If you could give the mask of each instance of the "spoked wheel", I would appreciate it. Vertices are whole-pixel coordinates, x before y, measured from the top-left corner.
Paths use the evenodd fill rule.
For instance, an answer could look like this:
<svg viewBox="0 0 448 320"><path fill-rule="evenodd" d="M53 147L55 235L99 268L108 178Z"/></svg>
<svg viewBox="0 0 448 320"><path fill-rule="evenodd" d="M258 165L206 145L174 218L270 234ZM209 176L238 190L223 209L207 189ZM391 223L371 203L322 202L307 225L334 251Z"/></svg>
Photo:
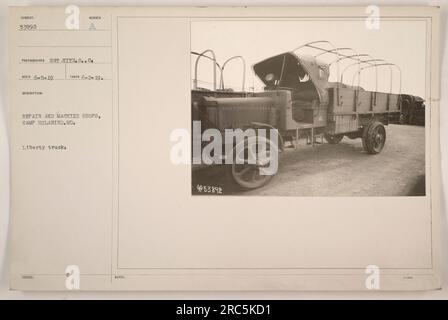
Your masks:
<svg viewBox="0 0 448 320"><path fill-rule="evenodd" d="M366 151L370 154L376 154L380 153L383 148L385 144L386 138L386 131L384 125L380 122L376 121L371 123L364 128L363 139L363 146Z"/></svg>
<svg viewBox="0 0 448 320"><path fill-rule="evenodd" d="M402 112L399 117L399 124L404 125L402 124L406 124L406 117Z"/></svg>
<svg viewBox="0 0 448 320"><path fill-rule="evenodd" d="M268 139L260 137L259 138L257 143L257 137L250 137L233 148L233 162L228 168L229 173L234 183L235 183L241 188L247 190L258 188L268 183L273 177L277 171L278 168L279 146ZM277 160L277 164L270 163Z"/></svg>
<svg viewBox="0 0 448 320"><path fill-rule="evenodd" d="M342 141L342 140L344 136L343 134L339 134L333 135L327 133L323 135L325 136L324 137L327 142L331 144L337 144Z"/></svg>

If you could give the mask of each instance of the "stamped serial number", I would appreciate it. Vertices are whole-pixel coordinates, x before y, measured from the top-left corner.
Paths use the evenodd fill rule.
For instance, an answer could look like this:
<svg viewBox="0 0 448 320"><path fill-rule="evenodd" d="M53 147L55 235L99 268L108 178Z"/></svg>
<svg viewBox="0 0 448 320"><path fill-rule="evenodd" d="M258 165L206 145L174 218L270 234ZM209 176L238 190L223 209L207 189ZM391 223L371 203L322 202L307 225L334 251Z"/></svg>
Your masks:
<svg viewBox="0 0 448 320"><path fill-rule="evenodd" d="M222 187L217 186L203 185L199 184L197 185L196 186L196 190L200 193L221 194L223 194L223 192Z"/></svg>

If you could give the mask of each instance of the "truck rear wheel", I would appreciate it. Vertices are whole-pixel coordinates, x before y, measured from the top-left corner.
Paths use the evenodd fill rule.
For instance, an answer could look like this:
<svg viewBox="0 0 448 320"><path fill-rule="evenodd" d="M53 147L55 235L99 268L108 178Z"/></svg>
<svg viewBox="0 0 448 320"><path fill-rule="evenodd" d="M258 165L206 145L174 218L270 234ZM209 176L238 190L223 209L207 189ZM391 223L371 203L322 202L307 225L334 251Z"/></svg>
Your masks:
<svg viewBox="0 0 448 320"><path fill-rule="evenodd" d="M343 134L339 134L333 135L327 133L323 135L325 139L329 144L337 144L342 141L342 140L344 136Z"/></svg>
<svg viewBox="0 0 448 320"><path fill-rule="evenodd" d="M363 141L363 146L366 152L370 154L376 154L380 153L383 148L385 144L386 138L386 131L384 126L381 122L375 121L367 125L364 129L362 143Z"/></svg>

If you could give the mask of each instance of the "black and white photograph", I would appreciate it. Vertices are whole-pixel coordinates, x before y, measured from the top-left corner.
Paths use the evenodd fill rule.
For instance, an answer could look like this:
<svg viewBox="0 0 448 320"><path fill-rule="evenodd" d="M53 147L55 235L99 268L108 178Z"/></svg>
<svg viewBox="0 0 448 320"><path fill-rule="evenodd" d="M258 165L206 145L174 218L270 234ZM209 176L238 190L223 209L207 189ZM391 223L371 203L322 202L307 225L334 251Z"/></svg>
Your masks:
<svg viewBox="0 0 448 320"><path fill-rule="evenodd" d="M232 20L198 21L191 23L192 180L192 195L321 196L425 196L425 115L429 112L426 97L427 58L426 45L426 22L388 19L379 21L373 19L314 19Z"/></svg>

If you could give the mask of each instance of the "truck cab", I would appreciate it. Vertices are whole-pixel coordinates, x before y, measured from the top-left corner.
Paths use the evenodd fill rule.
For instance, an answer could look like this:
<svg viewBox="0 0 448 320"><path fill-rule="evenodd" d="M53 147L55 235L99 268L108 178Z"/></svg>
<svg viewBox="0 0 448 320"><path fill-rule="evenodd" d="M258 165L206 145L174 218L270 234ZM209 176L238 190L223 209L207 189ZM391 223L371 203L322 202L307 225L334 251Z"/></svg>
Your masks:
<svg viewBox="0 0 448 320"><path fill-rule="evenodd" d="M279 113L290 118L282 119L278 123L283 123L283 127L278 129L286 131L309 125L316 127L322 127L327 125L327 112L329 100L328 87L332 85L328 82L329 76L329 66L323 62L318 60L311 56L303 55L297 55L292 52L288 52L272 57L255 64L253 67L254 72L265 85L265 91L269 92L274 91L285 90L289 91L291 96L289 105L284 105L288 109Z"/></svg>

